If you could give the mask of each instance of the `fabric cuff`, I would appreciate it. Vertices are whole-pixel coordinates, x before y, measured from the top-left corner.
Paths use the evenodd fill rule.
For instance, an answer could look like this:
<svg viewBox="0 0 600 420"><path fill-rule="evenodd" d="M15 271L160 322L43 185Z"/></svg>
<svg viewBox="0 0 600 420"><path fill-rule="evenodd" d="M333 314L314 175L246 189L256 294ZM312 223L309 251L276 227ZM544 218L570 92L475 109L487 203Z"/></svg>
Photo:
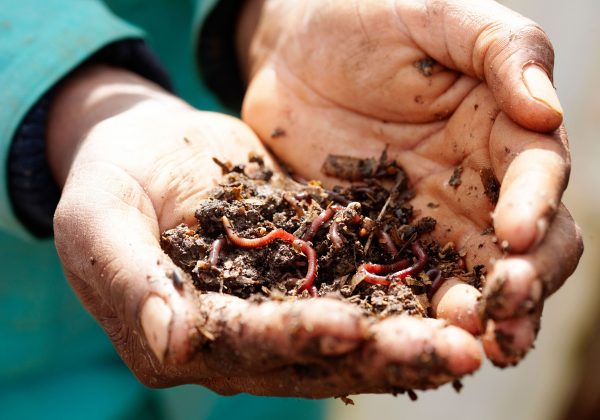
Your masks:
<svg viewBox="0 0 600 420"><path fill-rule="evenodd" d="M239 114L245 90L245 86L236 54L235 37L237 23L244 1L240 0L213 0L201 2L197 12L195 22L195 33L197 60L201 77L207 87L213 91L222 104L235 114Z"/></svg>

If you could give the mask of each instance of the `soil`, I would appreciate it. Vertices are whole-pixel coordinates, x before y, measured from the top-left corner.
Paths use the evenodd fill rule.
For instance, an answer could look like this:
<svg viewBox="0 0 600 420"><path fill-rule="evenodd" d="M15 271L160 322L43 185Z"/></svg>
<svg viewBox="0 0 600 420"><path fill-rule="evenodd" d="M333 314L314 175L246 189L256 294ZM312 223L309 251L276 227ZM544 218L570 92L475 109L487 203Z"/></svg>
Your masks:
<svg viewBox="0 0 600 420"><path fill-rule="evenodd" d="M459 277L478 288L483 274L481 265L467 272L462 257L452 243L440 244L427 234L435 229L436 221L428 217L417 217L410 203L414 193L405 171L393 161L388 161L385 151L379 159L358 159L342 156L328 156L322 172L353 183L327 190L318 182L299 183L287 176L276 174L264 165L262 158L252 155L247 164L235 165L214 160L222 168L223 177L206 199L199 202L195 214L197 226L181 225L162 234L161 245L176 264L189 274L195 287L202 292L221 292L260 302L268 299L289 300L328 296L346 300L359 306L366 315L381 318L402 313L422 317L431 316L430 298L446 277ZM176 282L190 281L177 277Z"/></svg>
<svg viewBox="0 0 600 420"><path fill-rule="evenodd" d="M414 65L421 73L423 76L428 77L432 76L434 73L434 68L437 64L437 63L433 58L429 57L426 57L422 59L415 62Z"/></svg>
<svg viewBox="0 0 600 420"><path fill-rule="evenodd" d="M462 182L461 178L463 171L463 170L462 166L457 166L454 170L449 180L448 184L456 189L460 186Z"/></svg>

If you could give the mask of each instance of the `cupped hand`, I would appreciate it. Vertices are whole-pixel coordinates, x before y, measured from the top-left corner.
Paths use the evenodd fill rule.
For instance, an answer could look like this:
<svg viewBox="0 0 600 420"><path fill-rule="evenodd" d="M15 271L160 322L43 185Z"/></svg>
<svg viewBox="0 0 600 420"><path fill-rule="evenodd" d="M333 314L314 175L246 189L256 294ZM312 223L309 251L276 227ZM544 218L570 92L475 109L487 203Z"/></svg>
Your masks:
<svg viewBox="0 0 600 420"><path fill-rule="evenodd" d="M299 176L339 182L324 176L320 168L328 154L377 158L384 150L407 170L417 192L413 204L419 215L436 217L438 224L432 235L443 244L450 241L466 252L467 267L483 264L489 269L481 300L475 290L453 279L433 297L437 316L477 334L482 332L486 354L498 366L517 363L531 347L537 333L544 299L558 288L574 270L583 250L580 232L566 209L560 203L569 176L570 160L566 133L562 126L562 110L552 83L553 49L546 35L538 25L492 1L473 0L319 1L292 2L283 0L265 1L246 62L249 82L242 117L270 149ZM482 317L490 320L482 326Z"/></svg>
<svg viewBox="0 0 600 420"><path fill-rule="evenodd" d="M84 305L103 327L125 362L144 384L157 387L186 383L202 384L224 394L243 392L264 395L323 397L365 392L397 392L407 388L424 388L436 386L478 369L481 355L475 339L460 329L440 321L397 317L378 323L368 322L354 305L326 298L292 302L253 303L220 293L195 293L183 274L162 251L158 242L162 231L182 223L194 224L194 210L222 173L212 159L244 163L251 151L269 157L252 131L240 121L227 116L196 111L147 81L121 70L97 66L71 76L58 92L51 115L48 142L50 167L64 189L55 217L55 241L66 275Z"/></svg>

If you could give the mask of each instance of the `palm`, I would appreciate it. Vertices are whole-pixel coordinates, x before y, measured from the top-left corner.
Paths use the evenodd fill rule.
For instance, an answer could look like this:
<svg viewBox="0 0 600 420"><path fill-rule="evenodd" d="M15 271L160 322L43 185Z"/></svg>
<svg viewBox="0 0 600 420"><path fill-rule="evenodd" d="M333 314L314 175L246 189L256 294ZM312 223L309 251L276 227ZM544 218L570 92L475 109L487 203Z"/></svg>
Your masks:
<svg viewBox="0 0 600 420"><path fill-rule="evenodd" d="M152 112L141 108L115 117L91 131L78 153L56 219L57 244L69 279L88 309L101 323L125 361L143 381L152 386L189 382L204 384L222 393L246 391L258 394L320 397L362 392L386 392L401 387L425 388L441 384L477 369L481 355L473 337L457 328L407 317L396 317L380 323L370 323L355 306L327 298L312 301L253 303L235 297L214 293L198 294L189 287L176 285L177 269L158 246L160 231L184 221L191 222L199 200L221 175L212 158L243 162L250 151L267 154L252 132L240 122L229 117L178 109L172 113L161 109ZM422 353L435 351L443 362L423 370ZM149 347L165 365L156 364L149 354ZM388 375L388 365L397 367L398 375ZM316 373L305 376L299 366ZM89 191L94 191L94 200L89 200ZM290 325L298 331L290 335Z"/></svg>
<svg viewBox="0 0 600 420"><path fill-rule="evenodd" d="M429 93L429 89L439 91L438 84L450 83L447 70L427 77L411 64L406 70L413 73L413 77L403 79L408 85L412 81L427 86L416 101L411 92L400 96L393 105L404 115L395 119L380 110L371 114L336 104L340 98L328 99L325 93L319 95L308 84L286 72L278 73L276 79L268 78L279 86L269 89L262 85L260 73L246 96L246 118L277 156L299 175L306 178L323 179L330 184L341 182L323 175L321 167L327 155L348 155L356 157L378 157L386 148L389 156L402 165L409 175L418 194L412 203L420 215L434 217L439 223L433 234L442 244L451 241L468 251L466 257L468 265L489 264L490 258L500 255L500 248L492 243L492 235L481 236L481 233L492 225L491 213L494 209L493 182L502 178L511 145L505 145L490 141L495 120L499 112L487 87L465 76L452 76L452 84L442 89L445 93L436 96ZM441 119L436 108L427 103L439 103L441 98L453 108L444 108L446 116ZM454 173L462 170L458 185L450 186L449 181ZM271 136L278 131L286 136ZM452 89L455 84L462 87Z"/></svg>
<svg viewBox="0 0 600 420"><path fill-rule="evenodd" d="M441 243L452 241L466 252L466 265L485 264L491 273L485 293L487 314L498 323L489 322L485 342L494 343L497 331L514 338L507 353L487 344L486 351L496 363L516 363L533 343L543 294L556 290L574 269L582 248L574 223L564 208L557 211L568 176L569 158L565 130L558 129L563 115L547 75L552 70L552 49L546 36L536 24L490 1L451 0L440 2L423 0L388 2L309 1L292 8L288 2L272 0L264 11L251 51L250 82L244 102L243 117L270 149L295 172L304 177L322 179L329 184L337 182L320 172L327 154L377 158L384 149L407 171L418 194L412 203L421 215L434 216L439 222L433 234ZM569 238L568 252L556 260L555 251L561 247L561 236ZM462 168L461 184L454 187L448 183L455 169ZM501 242L496 245L494 236L481 234L492 225ZM457 311L467 310L468 302L461 302ZM497 264L489 263L504 254L504 260ZM524 77L528 63L536 64Z"/></svg>

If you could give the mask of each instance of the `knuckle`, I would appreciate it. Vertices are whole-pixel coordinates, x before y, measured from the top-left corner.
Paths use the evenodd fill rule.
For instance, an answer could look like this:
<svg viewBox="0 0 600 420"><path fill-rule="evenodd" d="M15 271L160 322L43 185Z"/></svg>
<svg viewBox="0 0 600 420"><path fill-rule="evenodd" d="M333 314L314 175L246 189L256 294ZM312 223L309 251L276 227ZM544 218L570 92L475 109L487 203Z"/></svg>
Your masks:
<svg viewBox="0 0 600 420"><path fill-rule="evenodd" d="M494 25L490 25L480 34L477 42L479 54L483 56L482 60L484 71L488 76L493 69L509 68L513 67L504 65L508 62L513 62L513 65L522 67L529 63L534 63L544 69L546 73L552 78L554 62L554 49L548 36L541 26L531 20L523 18L512 24L498 23Z"/></svg>
<svg viewBox="0 0 600 420"><path fill-rule="evenodd" d="M164 372L161 364L151 355L151 351L147 349L141 342L140 336L126 325L116 316L99 318L99 321L108 337L123 360L130 370L142 384L150 388L162 388L172 384L168 374Z"/></svg>
<svg viewBox="0 0 600 420"><path fill-rule="evenodd" d="M133 327L137 327L137 316L139 312L139 304L142 300L138 295L138 291L131 283L126 271L122 268L121 264L118 260L113 258L107 261L99 268L101 271L99 277L99 286L108 304L122 320L124 322Z"/></svg>

